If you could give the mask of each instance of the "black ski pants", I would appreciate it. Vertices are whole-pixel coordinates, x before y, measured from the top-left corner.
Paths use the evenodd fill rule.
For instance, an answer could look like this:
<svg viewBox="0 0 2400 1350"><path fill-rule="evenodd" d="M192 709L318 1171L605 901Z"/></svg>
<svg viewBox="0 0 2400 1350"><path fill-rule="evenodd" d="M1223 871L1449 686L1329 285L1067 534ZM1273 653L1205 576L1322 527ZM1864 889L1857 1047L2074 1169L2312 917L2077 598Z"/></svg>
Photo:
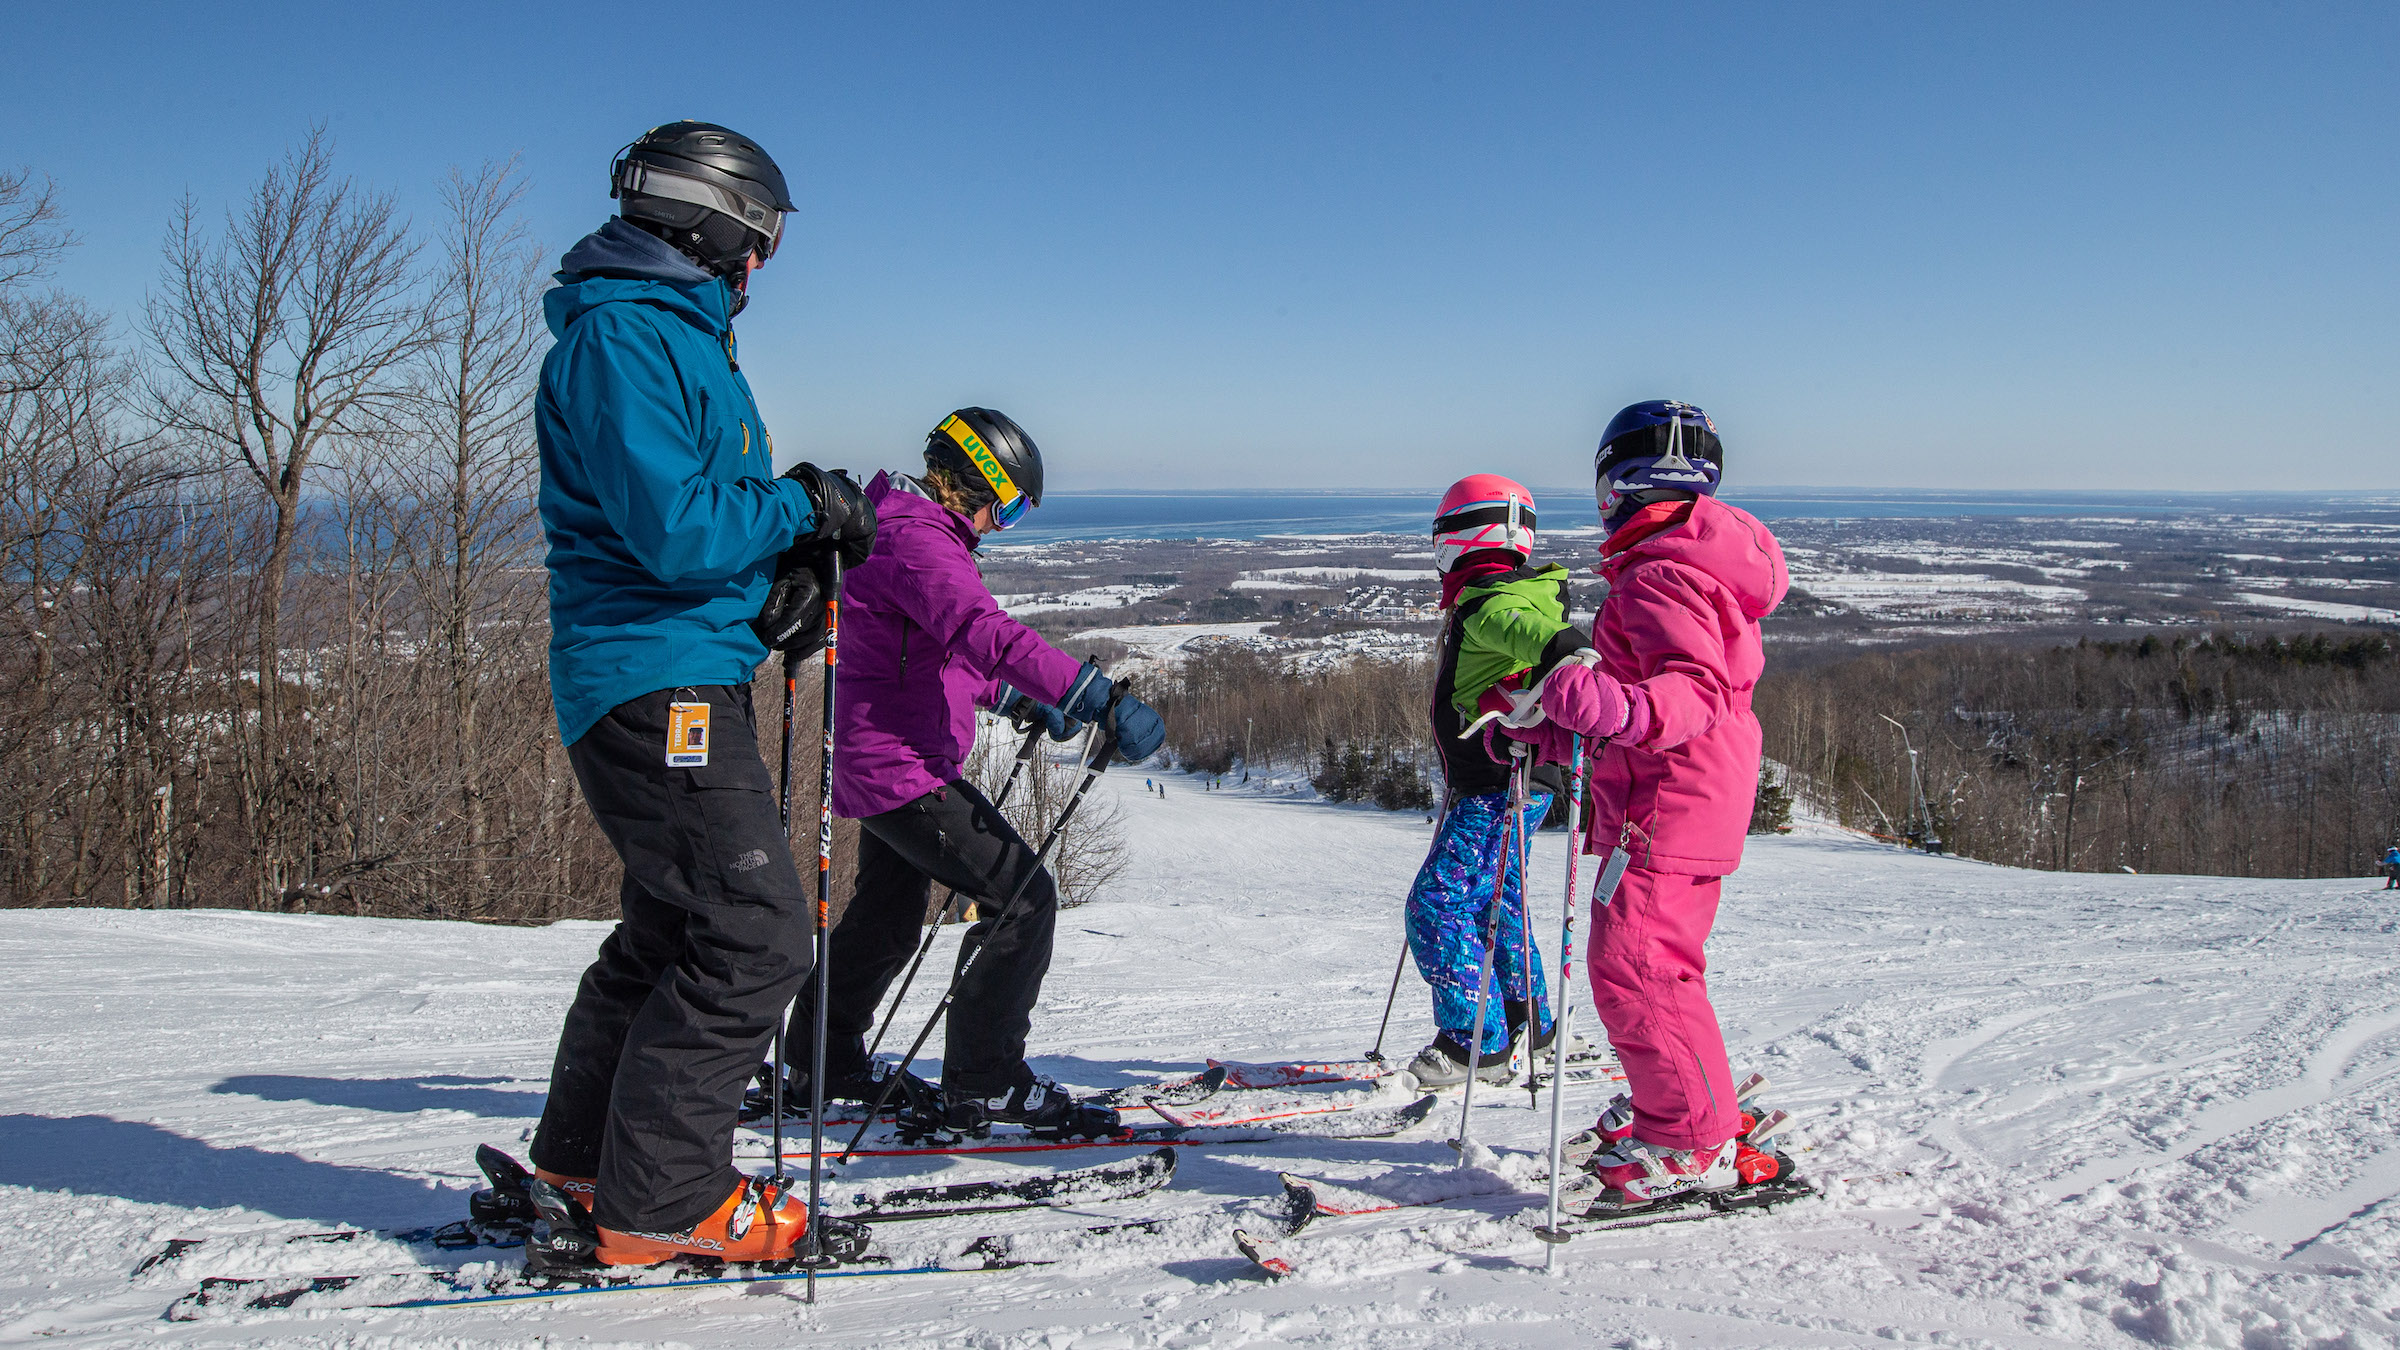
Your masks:
<svg viewBox="0 0 2400 1350"><path fill-rule="evenodd" d="M1036 852L974 785L959 779L886 813L862 819L855 890L829 941L827 1078L836 1078L865 1067L865 1045L885 994L919 943L934 881L981 905L960 949L960 965L981 950L949 1011L942 1083L948 1091L977 1096L995 1096L1013 1087L1021 1072L1030 1019L1052 956L1058 896L1049 870L1036 866ZM815 985L804 988L786 1039L787 1058L805 1071L813 1026ZM896 1027L886 1044L905 1049L918 1027ZM1001 907L1022 883L1025 891L1005 914Z"/></svg>
<svg viewBox="0 0 2400 1350"><path fill-rule="evenodd" d="M760 757L748 686L690 686L648 694L617 707L567 750L586 801L624 865L620 921L582 978L559 1040L548 1098L531 1151L535 1165L569 1175L597 1177L595 1219L613 1230L680 1232L712 1213L732 1188L731 1144L743 1091L767 1055L773 1029L808 969L808 910L766 767ZM711 704L708 765L692 769L666 766L667 704L678 699Z"/></svg>

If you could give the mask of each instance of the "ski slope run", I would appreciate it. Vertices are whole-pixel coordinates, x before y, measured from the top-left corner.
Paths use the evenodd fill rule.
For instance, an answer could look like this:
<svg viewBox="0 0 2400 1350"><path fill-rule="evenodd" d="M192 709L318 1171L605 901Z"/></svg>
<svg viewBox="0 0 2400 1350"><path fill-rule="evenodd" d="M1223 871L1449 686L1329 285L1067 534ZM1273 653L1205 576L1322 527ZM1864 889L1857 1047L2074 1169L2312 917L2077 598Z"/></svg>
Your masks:
<svg viewBox="0 0 2400 1350"><path fill-rule="evenodd" d="M222 912L0 912L9 993L0 1008L0 1343L143 1346L628 1344L1044 1347L1588 1345L2393 1345L2400 1315L2400 898L2369 883L2050 875L1905 854L1822 829L1753 843L1711 950L1736 1067L1774 1080L1768 1099L1799 1117L1788 1145L1826 1194L1769 1213L1583 1237L1562 1251L1563 1278L1547 1278L1507 1196L1321 1221L1288 1242L1301 1273L1267 1280L1233 1249L1232 1229L1274 1224L1283 1170L1402 1194L1448 1164L1457 1107L1396 1138L1254 1142L1184 1149L1172 1189L1108 1207L887 1226L924 1251L999 1232L1055 1264L1008 1271L830 1282L812 1310L791 1283L442 1310L300 1310L164 1323L160 1313L203 1276L405 1269L410 1256L389 1243L284 1244L297 1231L436 1223L461 1215L478 1141L520 1152L537 1115L558 1018L604 924L525 929ZM1042 1071L1095 1090L1137 1083L1218 1059L1349 1059L1372 1043L1399 940L1398 907L1430 831L1420 816L1329 806L1284 783L1211 793L1175 774L1162 801L1121 769L1102 781L1124 812L1135 861L1109 897L1067 913L1035 1036ZM1474 1137L1503 1151L1538 1149L1547 1123L1520 1090L1478 1093ZM862 1159L843 1183L1010 1175L1018 1159ZM1539 839L1538 930L1555 941L1564 837ZM1388 1048L1402 1058L1431 1034L1422 986L1409 974ZM129 1271L168 1237L213 1240L138 1279ZM1587 1122L1615 1085L1572 1086L1572 1115ZM1156 1231L1087 1235L1087 1225L1164 1217ZM1100 1160L1080 1150L1038 1159L1066 1167Z"/></svg>

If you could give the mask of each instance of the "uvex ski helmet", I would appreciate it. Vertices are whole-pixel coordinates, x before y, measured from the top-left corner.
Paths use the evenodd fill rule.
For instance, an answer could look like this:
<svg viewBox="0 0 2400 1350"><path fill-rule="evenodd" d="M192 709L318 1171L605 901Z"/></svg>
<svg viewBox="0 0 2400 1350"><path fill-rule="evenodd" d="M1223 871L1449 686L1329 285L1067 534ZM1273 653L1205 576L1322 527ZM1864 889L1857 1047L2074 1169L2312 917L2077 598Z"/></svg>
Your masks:
<svg viewBox="0 0 2400 1350"><path fill-rule="evenodd" d="M1039 449L1021 427L1006 415L987 408L971 407L954 411L929 434L925 450L927 467L945 469L977 498L977 507L988 501L995 504L994 520L1002 530L1016 523L1029 508L1040 505L1043 488L1043 470Z"/></svg>

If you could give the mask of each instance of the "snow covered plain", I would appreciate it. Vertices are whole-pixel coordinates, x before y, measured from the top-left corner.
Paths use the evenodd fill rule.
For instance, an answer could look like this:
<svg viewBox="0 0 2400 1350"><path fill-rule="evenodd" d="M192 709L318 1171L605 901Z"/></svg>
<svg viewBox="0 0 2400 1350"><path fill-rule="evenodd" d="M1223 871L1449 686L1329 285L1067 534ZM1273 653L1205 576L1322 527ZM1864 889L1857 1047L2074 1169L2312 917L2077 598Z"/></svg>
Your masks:
<svg viewBox="0 0 2400 1350"><path fill-rule="evenodd" d="M167 1324L160 1311L204 1274L401 1268L405 1254L377 1243L281 1248L274 1236L335 1225L420 1225L459 1215L479 1140L520 1149L537 1111L558 1014L603 925L528 929L234 913L0 912L9 994L0 1018L0 1342L86 1345L447 1347L584 1344L1104 1347L1292 1344L1429 1346L2390 1345L2400 1324L2400 902L2369 884L2036 874L1918 856L1817 829L1753 844L1711 951L1737 1067L1775 1079L1772 1101L1798 1113L1798 1163L1827 1193L1771 1213L1579 1238L1552 1280L1524 1229L1495 1221L1509 1202L1324 1221L1291 1242L1303 1273L1269 1282L1235 1255L1229 1231L1274 1211L1279 1169L1350 1178L1446 1164L1456 1110L1401 1138L1186 1148L1173 1189L1111 1210L887 1226L895 1242L956 1249L980 1232L1043 1232L1049 1267L827 1284L812 1311L792 1286L628 1293L472 1310L286 1312ZM1138 860L1111 897L1068 912L1036 1035L1043 1070L1095 1089L1139 1082L1201 1059L1354 1056L1372 1041L1398 942L1396 910L1428 833L1422 817L1329 806L1277 787L1209 793L1175 774L1162 801L1124 769L1110 775ZM1517 1091L1479 1094L1476 1137L1504 1148L1538 1148L1544 1123ZM1540 838L1540 925L1554 939L1563 839ZM1413 975L1390 1043L1406 1053L1431 1032ZM149 1276L127 1273L166 1237L221 1237ZM1087 1238L1083 1225L1150 1214L1174 1218L1156 1235ZM1570 1101L1586 1120L1612 1089L1594 1084ZM952 1178L1009 1170L982 1159L948 1166ZM862 1163L859 1178L945 1168Z"/></svg>

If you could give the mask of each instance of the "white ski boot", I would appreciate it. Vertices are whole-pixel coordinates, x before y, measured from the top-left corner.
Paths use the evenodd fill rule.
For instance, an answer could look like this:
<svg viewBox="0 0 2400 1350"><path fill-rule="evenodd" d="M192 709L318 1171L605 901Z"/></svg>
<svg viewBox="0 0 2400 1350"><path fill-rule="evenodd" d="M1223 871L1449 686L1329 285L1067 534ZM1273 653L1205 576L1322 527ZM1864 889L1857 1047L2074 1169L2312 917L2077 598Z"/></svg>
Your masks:
<svg viewBox="0 0 2400 1350"><path fill-rule="evenodd" d="M1463 1038L1454 1039L1451 1032L1444 1030L1411 1060L1404 1071L1422 1090L1462 1085L1469 1075ZM1477 1056L1476 1078L1483 1083L1505 1085L1515 1079L1514 1058L1510 1049Z"/></svg>

